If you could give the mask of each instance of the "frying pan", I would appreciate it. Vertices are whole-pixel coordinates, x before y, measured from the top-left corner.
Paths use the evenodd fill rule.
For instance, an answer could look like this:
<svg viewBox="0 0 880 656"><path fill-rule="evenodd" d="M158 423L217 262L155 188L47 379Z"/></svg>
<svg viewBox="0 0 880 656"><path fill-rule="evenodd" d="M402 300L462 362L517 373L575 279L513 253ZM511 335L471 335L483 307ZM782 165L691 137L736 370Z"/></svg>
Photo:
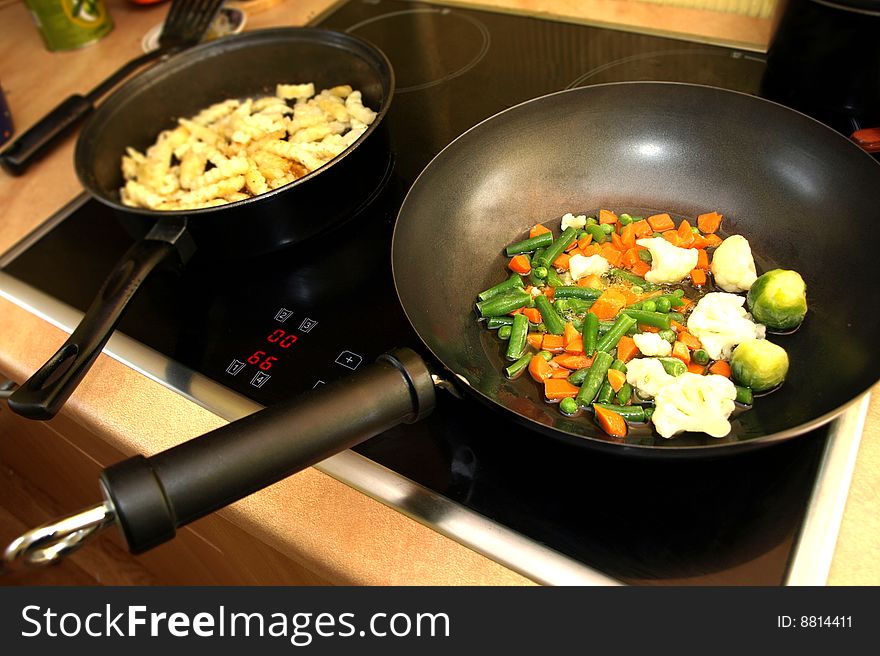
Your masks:
<svg viewBox="0 0 880 656"><path fill-rule="evenodd" d="M282 28L256 31L211 42L187 51L124 84L96 111L79 136L75 152L75 167L82 185L95 198L113 209L125 228L139 239L117 264L77 328L57 353L11 396L8 403L15 412L34 419L50 419L57 413L99 354L141 283L161 264L185 264L197 248L203 258L232 261L250 258L309 238L350 217L380 184L390 154L382 123L393 97L394 75L386 56L367 42L345 34L310 28ZM216 207L184 211L156 211L122 205L118 192L123 183L120 162L128 146L144 151L162 130L176 127L178 117L192 116L209 105L227 99L274 94L276 83L314 82L317 90L347 83L362 93L364 104L378 112L375 120L354 144L326 165L292 183L256 197Z"/></svg>
<svg viewBox="0 0 880 656"><path fill-rule="evenodd" d="M878 380L880 354L874 342L878 316L878 288L870 274L874 256L868 246L880 238L880 168L873 159L831 129L782 106L744 94L693 85L640 82L591 86L558 93L521 104L478 124L443 150L418 177L401 207L392 242L393 274L400 302L424 345L441 366L434 368L412 350L398 350L352 376L148 458L137 456L105 469L101 479L106 501L66 521L24 536L10 546L7 560L47 558L43 545L74 536L68 547L96 528L117 522L133 552L143 551L173 536L176 528L396 424L415 421L433 408L435 386L457 386L541 432L574 444L615 451L623 455L712 456L784 441L829 421ZM686 433L669 440L642 434L623 441L605 436L590 418L567 419L542 399L537 385L527 378L508 382L501 373L500 341L478 325L472 306L477 293L504 278L503 248L539 221L554 225L564 213L599 209L666 211L691 217L714 208L725 216L725 230L749 238L762 271L777 265L798 270L807 282L810 311L804 325L792 335L771 337L787 349L791 362L788 381L778 392L757 399L754 408L733 418L733 430L726 439Z"/></svg>

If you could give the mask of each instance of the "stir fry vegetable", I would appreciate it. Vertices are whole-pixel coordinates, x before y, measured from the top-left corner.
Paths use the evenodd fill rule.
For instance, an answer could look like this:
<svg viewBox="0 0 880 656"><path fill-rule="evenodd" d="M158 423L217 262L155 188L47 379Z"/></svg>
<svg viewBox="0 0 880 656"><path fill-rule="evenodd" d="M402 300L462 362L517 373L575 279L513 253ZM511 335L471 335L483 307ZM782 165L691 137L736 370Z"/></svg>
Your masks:
<svg viewBox="0 0 880 656"><path fill-rule="evenodd" d="M477 295L476 312L489 330L496 330L508 365L504 371L510 379L526 374L543 387L545 399L567 416L590 416L610 437L625 438L631 425L648 425L666 439L684 431L700 431L721 438L732 430L729 419L736 407L751 407L755 393L768 393L783 383L788 370L788 357L783 348L766 340L767 331L791 330L800 325L806 312L806 286L797 272L774 270L758 277L750 245L742 235L719 236L724 216L714 211L676 222L668 212L644 217L602 209L594 216L566 214L555 229L541 224L534 225L526 237L506 247L508 277Z"/></svg>

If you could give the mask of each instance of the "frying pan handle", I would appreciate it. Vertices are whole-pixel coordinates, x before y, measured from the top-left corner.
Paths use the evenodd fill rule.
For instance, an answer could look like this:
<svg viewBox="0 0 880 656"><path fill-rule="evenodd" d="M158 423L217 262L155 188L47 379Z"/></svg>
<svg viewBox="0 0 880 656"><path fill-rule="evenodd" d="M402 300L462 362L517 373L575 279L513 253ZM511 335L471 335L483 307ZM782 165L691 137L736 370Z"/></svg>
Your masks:
<svg viewBox="0 0 880 656"><path fill-rule="evenodd" d="M46 153L51 145L78 125L93 109L93 103L82 95L74 94L63 101L59 105L10 144L0 155L0 165L12 175L21 175L34 162Z"/></svg>
<svg viewBox="0 0 880 656"><path fill-rule="evenodd" d="M347 378L324 386L281 405L266 409L151 457L135 456L110 467L102 472L101 483L132 553L141 553L173 538L177 528L399 424L415 422L433 410L435 395L431 374L423 360L410 349L402 349L382 356L372 365Z"/></svg>
<svg viewBox="0 0 880 656"><path fill-rule="evenodd" d="M47 420L55 416L94 362L111 335L128 304L150 273L173 254L182 254L176 243L189 239L184 226L177 224L157 226L145 239L135 243L124 256L107 279L76 329L54 355L24 383L8 397L9 408L23 416L34 419Z"/></svg>

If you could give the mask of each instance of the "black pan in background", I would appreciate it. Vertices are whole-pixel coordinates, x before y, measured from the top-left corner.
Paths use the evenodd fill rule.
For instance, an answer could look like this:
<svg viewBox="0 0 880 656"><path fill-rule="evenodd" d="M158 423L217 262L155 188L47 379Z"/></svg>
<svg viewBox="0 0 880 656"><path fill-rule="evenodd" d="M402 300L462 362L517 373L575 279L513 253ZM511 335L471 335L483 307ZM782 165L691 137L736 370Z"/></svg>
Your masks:
<svg viewBox="0 0 880 656"><path fill-rule="evenodd" d="M429 350L483 401L510 412L527 426L577 444L637 453L708 454L774 443L826 423L877 381L880 371L876 334L880 319L880 291L871 273L877 257L870 245L880 240L880 166L868 155L826 126L780 105L738 92L676 83L633 82L585 87L534 99L488 119L458 138L431 162L412 187L400 211L393 242L393 269L399 296L408 317ZM502 347L494 333L479 326L472 306L478 293L506 277L504 246L522 237L534 223L547 223L557 231L563 213L595 213L600 208L637 212L664 211L692 218L711 209L723 213L725 234L743 234L750 242L761 272L776 267L795 269L806 279L810 309L803 325L795 334L769 338L786 349L792 362L787 381L777 392L756 399L753 409L734 417L732 433L722 439L690 432L668 440L638 429L622 440L605 435L590 418L569 419L543 400L542 389L527 376L511 382L503 375Z"/></svg>
<svg viewBox="0 0 880 656"><path fill-rule="evenodd" d="M349 218L381 185L389 159L389 147L382 123L394 95L394 73L385 55L369 43L350 35L314 28L280 28L247 33L210 42L186 51L132 79L115 91L93 114L78 138L75 154L76 171L85 189L96 199L112 208L124 227L139 240L116 265L68 341L9 398L10 409L26 417L44 420L54 417L100 353L133 296L155 268L166 263L185 264L196 248L204 258L226 261L242 260L311 238ZM163 130L175 127L179 118L190 116L225 99L274 95L277 83L315 83L316 90L346 84L362 92L363 103L378 113L375 120L357 140L329 163L290 184L249 199L214 207L193 210L163 211L127 207L120 202L119 191L123 184L120 160L130 146L144 152Z"/></svg>

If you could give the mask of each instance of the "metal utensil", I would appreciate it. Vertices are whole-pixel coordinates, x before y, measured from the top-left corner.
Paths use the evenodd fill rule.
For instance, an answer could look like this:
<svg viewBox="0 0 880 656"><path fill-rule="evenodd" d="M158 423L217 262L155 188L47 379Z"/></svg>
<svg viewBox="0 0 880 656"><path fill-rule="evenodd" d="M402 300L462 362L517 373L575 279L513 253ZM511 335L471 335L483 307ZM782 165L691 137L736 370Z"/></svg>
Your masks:
<svg viewBox="0 0 880 656"><path fill-rule="evenodd" d="M0 166L13 175L20 175L34 162L44 155L58 139L80 123L94 108L94 104L134 72L150 62L169 57L200 42L223 4L223 0L174 0L163 24L158 48L129 61L85 95L75 94L69 97L24 133L0 154Z"/></svg>

